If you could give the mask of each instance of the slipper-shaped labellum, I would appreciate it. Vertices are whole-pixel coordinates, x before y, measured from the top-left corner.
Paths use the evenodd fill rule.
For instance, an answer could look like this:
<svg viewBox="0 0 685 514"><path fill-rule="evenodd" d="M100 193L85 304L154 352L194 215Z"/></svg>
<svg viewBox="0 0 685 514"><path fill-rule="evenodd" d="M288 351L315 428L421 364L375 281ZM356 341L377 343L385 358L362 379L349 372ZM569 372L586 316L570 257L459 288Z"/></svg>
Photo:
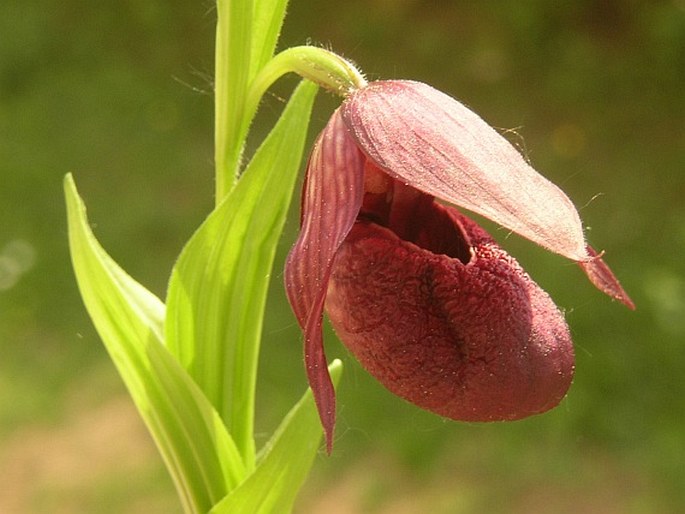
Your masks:
<svg viewBox="0 0 685 514"><path fill-rule="evenodd" d="M330 449L335 421L335 395L328 373L322 338L322 315L325 308L339 338L370 373L390 391L420 407L455 420L474 421L514 420L546 411L559 403L570 385L574 367L573 347L565 319L550 298L481 227L447 203L476 212L552 251L578 262L596 287L632 308L633 304L599 254L585 244L579 215L567 195L531 168L516 149L474 113L455 100L425 84L408 81L377 81L352 93L336 111L317 140L309 160L302 198L301 233L287 259L285 276L288 298L304 333L305 365Z"/></svg>

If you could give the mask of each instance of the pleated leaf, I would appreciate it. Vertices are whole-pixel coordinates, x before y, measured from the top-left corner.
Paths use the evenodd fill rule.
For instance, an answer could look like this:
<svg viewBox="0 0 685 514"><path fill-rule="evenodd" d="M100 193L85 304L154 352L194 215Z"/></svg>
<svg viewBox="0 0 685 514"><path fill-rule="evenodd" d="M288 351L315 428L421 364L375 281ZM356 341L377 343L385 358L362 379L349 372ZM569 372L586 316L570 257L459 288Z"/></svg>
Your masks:
<svg viewBox="0 0 685 514"><path fill-rule="evenodd" d="M258 72L268 61L273 55L285 16L288 0L257 0L255 10L253 23L250 77L251 81Z"/></svg>
<svg viewBox="0 0 685 514"><path fill-rule="evenodd" d="M254 466L255 452L253 436L254 395L259 345L267 290L276 247L283 226L301 161L312 104L317 88L312 83L303 82L295 91L277 124L259 149L234 189L205 221L186 246L173 270L167 297L167 314L165 331L169 348L189 372L221 415L249 470Z"/></svg>
<svg viewBox="0 0 685 514"><path fill-rule="evenodd" d="M154 439L172 476L186 513L205 512L246 477L246 470L238 451L217 413L190 377L163 345L164 304L122 270L101 247L90 230L84 205L79 196L71 175L66 175L64 183L68 214L69 240L73 265L81 294L92 321Z"/></svg>
<svg viewBox="0 0 685 514"><path fill-rule="evenodd" d="M294 501L313 463L314 458L321 446L322 429L311 390L309 388L302 398L290 411L261 453L256 470L237 488L211 510L209 514L286 514L291 512ZM338 384L342 371L342 363L336 359L328 368L334 383Z"/></svg>

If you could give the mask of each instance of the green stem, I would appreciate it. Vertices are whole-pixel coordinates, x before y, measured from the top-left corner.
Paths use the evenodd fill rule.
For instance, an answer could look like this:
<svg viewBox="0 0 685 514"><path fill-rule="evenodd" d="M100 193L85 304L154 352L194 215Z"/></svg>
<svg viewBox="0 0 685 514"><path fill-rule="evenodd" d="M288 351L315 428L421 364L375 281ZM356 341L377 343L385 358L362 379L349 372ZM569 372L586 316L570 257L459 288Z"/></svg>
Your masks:
<svg viewBox="0 0 685 514"><path fill-rule="evenodd" d="M353 64L334 53L321 48L309 46L299 46L287 49L274 56L259 72L250 84L245 103L245 119L251 122L257 110L261 99L270 86L286 73L293 72L341 96L345 97L354 91L367 85L366 80Z"/></svg>
<svg viewBox="0 0 685 514"><path fill-rule="evenodd" d="M245 124L245 112L243 100L246 96L249 79L249 65L253 0L218 0L217 5L217 22L215 64L215 202L217 206L233 187L237 178L245 137L243 128Z"/></svg>
<svg viewBox="0 0 685 514"><path fill-rule="evenodd" d="M358 89L367 85L365 78L354 66L354 65L337 54L321 48L309 46L300 46L287 49L274 56L260 71L251 83L247 104L252 106L276 80L286 73L294 72L343 97Z"/></svg>
<svg viewBox="0 0 685 514"><path fill-rule="evenodd" d="M228 17L219 8L216 49L215 125L216 199L217 205L233 187L239 175L242 154L249 127L256 113L261 99L270 86L284 74L294 72L343 97L367 84L362 74L347 60L325 49L309 46L292 47L276 55L261 68L248 87L246 72L237 77L230 77L228 67L232 55L236 54L234 47L239 46L239 41L235 41L228 25ZM230 71L235 75L237 70L233 66ZM237 98L243 98L245 102L238 102Z"/></svg>

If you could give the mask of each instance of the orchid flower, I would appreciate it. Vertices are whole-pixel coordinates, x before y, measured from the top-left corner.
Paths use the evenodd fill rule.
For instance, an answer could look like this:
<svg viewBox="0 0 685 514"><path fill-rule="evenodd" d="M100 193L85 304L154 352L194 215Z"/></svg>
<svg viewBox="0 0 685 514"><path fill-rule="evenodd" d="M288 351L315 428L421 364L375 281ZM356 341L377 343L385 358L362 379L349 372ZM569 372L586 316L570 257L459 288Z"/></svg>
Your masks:
<svg viewBox="0 0 685 514"><path fill-rule="evenodd" d="M317 139L308 163L302 199L301 232L286 262L285 279L288 298L304 334L306 369L330 450L335 422L335 396L326 365L321 320L325 307L336 334L362 365L390 391L422 408L451 419L469 421L514 420L549 410L560 402L571 383L574 367L573 348L565 318L550 298L483 229L453 206L458 206L482 215L546 248L579 263L596 287L633 309L634 305L600 256L585 243L580 218L569 197L530 166L518 151L477 115L452 98L427 85L410 81L377 81L351 92Z"/></svg>

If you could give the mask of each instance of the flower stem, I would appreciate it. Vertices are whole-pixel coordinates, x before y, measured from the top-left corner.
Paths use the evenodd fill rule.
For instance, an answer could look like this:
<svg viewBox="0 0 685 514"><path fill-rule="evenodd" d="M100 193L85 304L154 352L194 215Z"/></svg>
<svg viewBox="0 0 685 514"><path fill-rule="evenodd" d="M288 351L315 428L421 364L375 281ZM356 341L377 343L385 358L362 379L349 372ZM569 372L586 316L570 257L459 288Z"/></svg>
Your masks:
<svg viewBox="0 0 685 514"><path fill-rule="evenodd" d="M252 9L252 0L218 0L217 5L217 24L215 58L215 202L217 206L235 184L245 139L245 113L243 100L246 96L249 80Z"/></svg>
<svg viewBox="0 0 685 514"><path fill-rule="evenodd" d="M274 56L259 72L251 83L247 96L245 106L246 119L251 120L257 110L260 100L271 85L288 72L293 72L319 85L332 92L344 97L368 84L362 74L352 63L338 55L325 49L311 46L299 46L287 49Z"/></svg>

